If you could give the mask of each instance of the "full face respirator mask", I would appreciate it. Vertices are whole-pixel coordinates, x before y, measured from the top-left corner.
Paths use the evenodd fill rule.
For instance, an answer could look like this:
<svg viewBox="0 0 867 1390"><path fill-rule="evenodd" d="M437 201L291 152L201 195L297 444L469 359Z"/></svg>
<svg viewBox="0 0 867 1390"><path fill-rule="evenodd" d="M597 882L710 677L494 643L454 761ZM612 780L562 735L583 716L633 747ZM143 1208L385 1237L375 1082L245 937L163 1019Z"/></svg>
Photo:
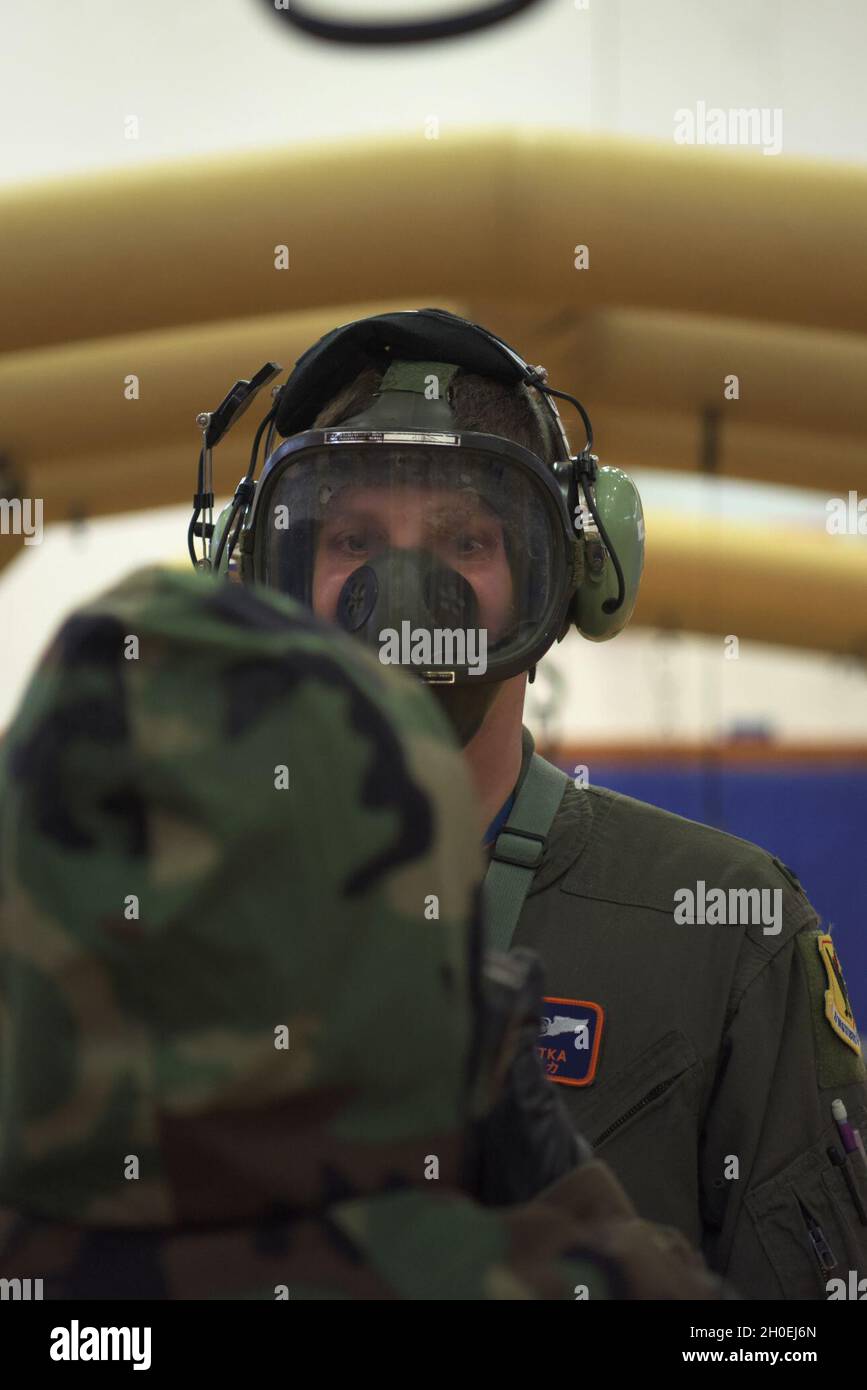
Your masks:
<svg viewBox="0 0 867 1390"><path fill-rule="evenodd" d="M281 590L374 649L382 663L407 668L433 690L465 745L478 730L502 682L533 667L573 623L590 641L608 640L624 628L634 607L643 561L644 525L638 492L626 472L597 466L589 418L578 400L547 387L546 376L488 331L439 309L384 314L336 328L301 357L258 428L248 471L216 524L212 523L211 448L280 368L270 363L250 381L238 382L215 413L199 416L203 441L188 545L194 564ZM535 388L562 447L553 465L503 436L460 429L450 402L450 383L459 370ZM383 372L371 405L331 428L310 428L320 411L342 387L371 365ZM588 437L583 451L573 456L552 397L573 401ZM267 430L266 461L258 481L255 475L260 442ZM194 538L204 541L204 556L196 556Z"/></svg>

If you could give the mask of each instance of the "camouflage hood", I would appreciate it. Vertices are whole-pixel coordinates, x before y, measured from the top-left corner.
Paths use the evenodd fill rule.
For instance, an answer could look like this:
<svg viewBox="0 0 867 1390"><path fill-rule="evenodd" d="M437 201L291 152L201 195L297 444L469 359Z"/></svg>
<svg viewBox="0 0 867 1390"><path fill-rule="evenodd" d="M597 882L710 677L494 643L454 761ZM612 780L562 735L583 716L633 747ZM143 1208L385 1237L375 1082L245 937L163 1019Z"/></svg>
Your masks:
<svg viewBox="0 0 867 1390"><path fill-rule="evenodd" d="M459 752L444 719L419 683L385 670L357 644L321 627L289 599L150 568L139 572L68 620L39 666L0 753L0 1201L30 1215L94 1227L155 1227L320 1210L335 1200L423 1184L426 1155L436 1155L446 1181L455 1169L464 1131L478 940L475 914L481 869L474 806Z"/></svg>

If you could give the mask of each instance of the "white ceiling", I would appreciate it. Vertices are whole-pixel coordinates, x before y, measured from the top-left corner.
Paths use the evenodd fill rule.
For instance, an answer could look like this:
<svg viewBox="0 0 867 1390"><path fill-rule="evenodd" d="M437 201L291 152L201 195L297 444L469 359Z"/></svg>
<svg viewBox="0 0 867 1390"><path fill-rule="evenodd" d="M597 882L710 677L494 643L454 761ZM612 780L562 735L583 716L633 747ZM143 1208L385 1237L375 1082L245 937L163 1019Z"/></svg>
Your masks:
<svg viewBox="0 0 867 1390"><path fill-rule="evenodd" d="M783 113L783 153L864 162L867 157L867 113L862 72L867 45L867 6L860 0L587 0L547 0L538 10L467 38L402 50L345 49L296 35L258 0L119 0L44 0L4 7L0 83L0 184L83 170L365 133L420 129L429 115L439 116L442 137L454 126L509 123L600 130L662 140L672 140L675 110L704 101L707 106L780 108ZM124 120L138 117L139 139L125 139ZM368 11L386 0L364 0ZM441 13L455 0L440 0Z"/></svg>

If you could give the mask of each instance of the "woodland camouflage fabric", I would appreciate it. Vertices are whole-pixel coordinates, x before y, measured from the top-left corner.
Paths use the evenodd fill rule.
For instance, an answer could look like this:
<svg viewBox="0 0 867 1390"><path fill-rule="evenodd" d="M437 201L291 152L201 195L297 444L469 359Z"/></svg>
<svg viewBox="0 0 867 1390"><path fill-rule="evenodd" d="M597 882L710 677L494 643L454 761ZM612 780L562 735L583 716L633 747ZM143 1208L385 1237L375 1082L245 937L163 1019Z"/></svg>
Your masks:
<svg viewBox="0 0 867 1390"><path fill-rule="evenodd" d="M617 1293L617 1272L573 1249L568 1223L543 1209L484 1210L454 1188L467 1119L481 1107L486 1078L475 1076L481 862L473 801L461 757L443 717L419 682L384 669L359 644L321 627L291 600L192 575L147 568L67 620L39 665L0 753L0 1279L42 1278L45 1297L572 1298L579 1282L596 1298ZM424 1177L430 1155L439 1159L439 1180Z"/></svg>

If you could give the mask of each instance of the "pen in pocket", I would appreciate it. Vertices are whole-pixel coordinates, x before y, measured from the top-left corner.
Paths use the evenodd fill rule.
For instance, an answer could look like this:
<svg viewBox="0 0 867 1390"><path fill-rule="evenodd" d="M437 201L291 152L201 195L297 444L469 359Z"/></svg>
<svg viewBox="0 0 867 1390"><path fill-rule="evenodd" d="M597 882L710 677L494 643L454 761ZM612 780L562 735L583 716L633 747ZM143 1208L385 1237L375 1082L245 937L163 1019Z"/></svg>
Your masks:
<svg viewBox="0 0 867 1390"><path fill-rule="evenodd" d="M838 1129L844 1149L847 1154L857 1152L866 1170L867 1168L867 1154L862 1138L858 1129L849 1123L845 1103L839 1098L832 1102L832 1114Z"/></svg>

